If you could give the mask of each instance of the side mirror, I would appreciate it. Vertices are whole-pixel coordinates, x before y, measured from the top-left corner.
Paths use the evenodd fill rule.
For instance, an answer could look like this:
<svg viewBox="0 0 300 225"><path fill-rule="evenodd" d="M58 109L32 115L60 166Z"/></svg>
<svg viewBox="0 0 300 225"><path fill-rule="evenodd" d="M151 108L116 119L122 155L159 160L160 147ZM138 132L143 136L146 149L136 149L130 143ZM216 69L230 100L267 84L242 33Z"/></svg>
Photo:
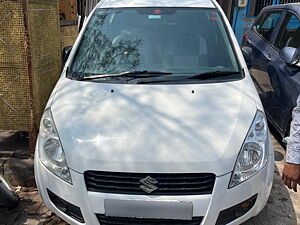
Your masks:
<svg viewBox="0 0 300 225"><path fill-rule="evenodd" d="M63 66L65 64L69 56L72 49L72 46L68 46L64 48L63 47L62 58Z"/></svg>
<svg viewBox="0 0 300 225"><path fill-rule="evenodd" d="M252 48L245 46L243 47L242 48L242 53L246 62L246 63L248 67L252 67L252 58L251 60L252 52Z"/></svg>
<svg viewBox="0 0 300 225"><path fill-rule="evenodd" d="M284 60L286 64L291 65L295 65L299 62L300 56L299 52L296 48L290 47L284 47L280 52L280 57Z"/></svg>

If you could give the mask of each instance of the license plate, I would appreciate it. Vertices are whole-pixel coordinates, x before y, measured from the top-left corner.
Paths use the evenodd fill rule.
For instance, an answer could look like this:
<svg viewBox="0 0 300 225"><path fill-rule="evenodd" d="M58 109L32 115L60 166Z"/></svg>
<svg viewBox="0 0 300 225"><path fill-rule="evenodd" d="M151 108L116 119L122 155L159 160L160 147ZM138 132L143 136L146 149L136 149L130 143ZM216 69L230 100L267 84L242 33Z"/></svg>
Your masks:
<svg viewBox="0 0 300 225"><path fill-rule="evenodd" d="M105 211L105 215L111 217L121 217L134 218L157 219L184 220L192 220L193 210L193 206L192 202L168 201L150 201L128 200L106 199L104 202Z"/></svg>

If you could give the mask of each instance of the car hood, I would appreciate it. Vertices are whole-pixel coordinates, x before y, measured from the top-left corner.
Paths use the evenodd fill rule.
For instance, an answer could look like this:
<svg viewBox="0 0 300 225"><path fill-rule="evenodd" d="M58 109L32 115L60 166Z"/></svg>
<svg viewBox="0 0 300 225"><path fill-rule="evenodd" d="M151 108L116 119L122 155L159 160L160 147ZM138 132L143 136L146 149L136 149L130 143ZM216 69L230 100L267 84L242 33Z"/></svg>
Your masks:
<svg viewBox="0 0 300 225"><path fill-rule="evenodd" d="M63 78L51 106L52 115L65 153L68 165L72 170L82 173L87 170L130 172L175 173L188 173L211 172L219 176L232 171L240 149L257 110L251 87L246 79L239 81L222 83L204 84L166 85L135 85L74 81Z"/></svg>

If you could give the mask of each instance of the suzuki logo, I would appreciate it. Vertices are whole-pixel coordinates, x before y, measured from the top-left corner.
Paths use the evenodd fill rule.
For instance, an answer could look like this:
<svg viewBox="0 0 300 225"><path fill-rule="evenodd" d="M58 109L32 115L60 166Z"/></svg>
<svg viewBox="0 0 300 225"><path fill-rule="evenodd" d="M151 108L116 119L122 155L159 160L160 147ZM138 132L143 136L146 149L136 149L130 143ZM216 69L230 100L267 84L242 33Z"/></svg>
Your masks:
<svg viewBox="0 0 300 225"><path fill-rule="evenodd" d="M157 181L151 177L149 176L148 176L145 178L140 180L141 185L138 187L144 191L149 194L153 192L158 189L158 187L154 185L159 183L157 182L159 181Z"/></svg>

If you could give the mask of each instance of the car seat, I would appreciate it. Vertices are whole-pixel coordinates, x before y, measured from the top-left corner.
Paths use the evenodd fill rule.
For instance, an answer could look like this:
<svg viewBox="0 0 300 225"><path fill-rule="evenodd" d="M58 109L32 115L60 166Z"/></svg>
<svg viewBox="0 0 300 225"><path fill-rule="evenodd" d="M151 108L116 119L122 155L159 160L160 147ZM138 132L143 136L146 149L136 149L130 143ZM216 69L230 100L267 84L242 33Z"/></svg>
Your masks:
<svg viewBox="0 0 300 225"><path fill-rule="evenodd" d="M184 17L179 19L176 31L176 35L172 36L168 45L168 49L165 56L168 65L174 66L187 67L206 67L208 62L208 50L207 43L204 37L200 34L201 28L195 18Z"/></svg>

